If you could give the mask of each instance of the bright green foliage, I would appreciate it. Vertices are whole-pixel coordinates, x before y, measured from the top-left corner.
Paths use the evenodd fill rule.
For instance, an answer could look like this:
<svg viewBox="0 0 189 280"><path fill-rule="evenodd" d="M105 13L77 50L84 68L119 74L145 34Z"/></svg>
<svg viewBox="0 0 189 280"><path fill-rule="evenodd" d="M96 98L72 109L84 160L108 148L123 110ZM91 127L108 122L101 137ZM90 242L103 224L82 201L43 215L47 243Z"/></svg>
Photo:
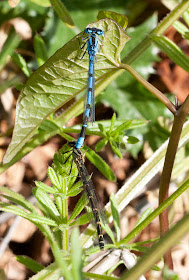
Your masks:
<svg viewBox="0 0 189 280"><path fill-rule="evenodd" d="M99 152L108 142L109 141L113 151L118 157L122 158L121 152L117 144L120 144L123 140L123 136L125 135L125 131L131 128L132 122L133 121L126 121L122 123L122 124L115 128L116 116L115 114L114 114L111 121L111 125L109 130L106 130L104 126L103 125L99 123L99 129L101 132L104 138L96 144L96 151ZM138 142L138 140L137 138L128 136L127 139L127 143L134 144Z"/></svg>

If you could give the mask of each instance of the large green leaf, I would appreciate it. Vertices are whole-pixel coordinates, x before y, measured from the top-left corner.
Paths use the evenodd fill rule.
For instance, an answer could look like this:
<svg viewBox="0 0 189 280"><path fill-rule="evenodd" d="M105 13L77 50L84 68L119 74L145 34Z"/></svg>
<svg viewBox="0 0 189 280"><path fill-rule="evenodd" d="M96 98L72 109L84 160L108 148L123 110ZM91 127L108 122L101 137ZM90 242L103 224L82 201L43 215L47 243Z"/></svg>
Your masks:
<svg viewBox="0 0 189 280"><path fill-rule="evenodd" d="M53 112L71 99L85 88L87 83L88 69L88 59L87 54L82 61L77 58L82 56L79 46L78 38L80 41L84 33L80 33L55 53L48 61L32 74L23 89L18 100L17 107L15 125L12 141L8 149L4 158L4 163L9 162L18 152L23 146L34 134L41 122ZM97 81L111 70L119 66L120 58L120 54L125 44L129 39L125 32L117 23L110 19L104 19L88 26L94 26L103 30L105 35L101 49L101 54L96 55L98 60L95 66L95 76Z"/></svg>

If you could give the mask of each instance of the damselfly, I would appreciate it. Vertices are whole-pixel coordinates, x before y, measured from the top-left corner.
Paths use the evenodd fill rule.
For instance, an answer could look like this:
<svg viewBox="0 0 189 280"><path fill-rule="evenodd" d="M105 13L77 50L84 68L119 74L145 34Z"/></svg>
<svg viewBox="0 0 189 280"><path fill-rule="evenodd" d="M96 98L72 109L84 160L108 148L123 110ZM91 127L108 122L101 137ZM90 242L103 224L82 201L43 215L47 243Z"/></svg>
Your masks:
<svg viewBox="0 0 189 280"><path fill-rule="evenodd" d="M89 35L81 40L86 40L86 41L81 48L84 48L87 43L87 48L82 57L83 58L86 53L88 49L89 59L88 82L88 86L86 95L85 100L84 112L83 117L83 123L81 131L75 147L79 150L81 148L84 142L87 125L90 116L91 123L95 121L95 103L94 90L95 82L94 67L94 63L96 59L96 54L98 50L99 40L102 41L97 37L103 35L103 31L94 27L92 28L87 28L86 27L85 32Z"/></svg>
<svg viewBox="0 0 189 280"><path fill-rule="evenodd" d="M68 145L73 148L72 149L72 154L71 154L79 172L79 174L83 183L84 189L85 190L89 200L90 206L91 207L95 222L97 230L99 244L100 250L104 250L104 240L102 232L101 220L104 220L104 213L102 213L97 195L96 194L95 188L91 179L91 177L88 172L84 164L84 157L82 153L79 149L76 148L76 142L69 142Z"/></svg>

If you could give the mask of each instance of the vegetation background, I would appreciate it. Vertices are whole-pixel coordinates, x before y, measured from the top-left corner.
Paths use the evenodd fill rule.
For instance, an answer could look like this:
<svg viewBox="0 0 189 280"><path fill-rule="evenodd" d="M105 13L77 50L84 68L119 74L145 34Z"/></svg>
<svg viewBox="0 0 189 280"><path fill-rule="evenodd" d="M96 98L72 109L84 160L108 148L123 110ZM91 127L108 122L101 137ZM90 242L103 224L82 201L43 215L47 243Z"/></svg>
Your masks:
<svg viewBox="0 0 189 280"><path fill-rule="evenodd" d="M39 67L40 63L37 59L39 50L38 35L42 37L45 43L45 55L47 59L78 33L85 29L88 24L95 21L99 10L110 10L127 16L129 24L126 32L131 38L122 52L122 58L147 35L168 12L171 7L171 1L148 0L90 1L63 1L75 24L75 28L71 29L62 22L48 1L37 1L21 0L13 7L15 1L0 1L0 49L5 43L8 37L11 41L11 50L21 54L27 62L28 68L34 71ZM129 135L139 138L139 142L134 145L127 145L122 151L123 159L117 158L108 144L99 154L109 165L117 177L117 182L109 182L88 160L86 163L89 173L93 173L93 181L101 200L105 205L109 200L109 196L117 191L124 183L169 137L172 120L172 116L165 106L145 89L129 74L125 72L101 93L96 100L96 120L110 120L115 111L118 120L136 119L151 120L146 126L133 130ZM9 244L2 254L0 249L0 268L5 270L7 279L26 279L33 274L16 260L16 255L26 255L45 265L49 264L52 260L49 244L39 230L33 224L26 220L20 219L11 236ZM48 166L52 164L53 155L67 142L57 135L35 149L0 175L0 184L20 193L32 201L32 189L35 180L42 180L46 177ZM188 73L177 65L153 44L145 54L132 65L141 75L157 88L164 93L174 102L174 95L178 97L179 102L183 102L188 94L189 82ZM0 70L0 91L1 95L0 126L1 131L0 154L2 160L11 139L12 130L14 125L16 104L19 94L19 86L27 81L27 73L23 73L8 53L5 61L1 61ZM157 175L146 189L146 193L141 193L121 214L121 233L124 237L134 226L143 211L149 207L158 206L158 189L161 175ZM175 269L179 275L180 279L187 279L189 263L189 257L187 248L189 240L187 235L183 241L175 246L173 254ZM171 216L172 222L176 222L188 211L189 199L188 192L177 200L176 205L171 206ZM187 56L189 55L188 41L171 26L164 34L178 45ZM134 240L137 242L158 237L159 233L158 219L156 219ZM6 213L0 216L0 236L4 238L15 219ZM173 174L172 191L184 177L187 178L188 170L184 175L181 171L182 165L178 165ZM86 145L93 149L100 137L91 135L86 137ZM70 126L82 123L82 115L71 119L67 125ZM73 210L78 198L74 197L69 202L69 211ZM147 279L159 279L157 272L152 271L147 275ZM182 150L177 161L182 163L186 151ZM19 38L13 34L12 27L16 30ZM120 275L122 268L120 266L116 273ZM44 182L49 184L48 177ZM81 231L85 230L83 225ZM189 161L185 161L186 166Z"/></svg>

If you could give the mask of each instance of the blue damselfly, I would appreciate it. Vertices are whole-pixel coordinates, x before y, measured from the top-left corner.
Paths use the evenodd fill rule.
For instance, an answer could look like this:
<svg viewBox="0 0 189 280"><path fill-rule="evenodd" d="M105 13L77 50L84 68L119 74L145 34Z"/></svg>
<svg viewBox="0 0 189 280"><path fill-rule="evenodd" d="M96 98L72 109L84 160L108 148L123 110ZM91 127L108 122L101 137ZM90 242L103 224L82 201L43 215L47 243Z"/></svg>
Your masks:
<svg viewBox="0 0 189 280"><path fill-rule="evenodd" d="M94 27L92 28L87 28L86 27L85 32L89 35L81 40L86 40L86 41L81 48L84 48L87 43L87 48L82 57L83 58L86 52L87 50L88 52L89 56L89 60L88 81L88 86L86 95L85 100L84 112L83 117L83 123L81 131L75 147L79 150L81 148L84 142L87 125L89 118L93 123L95 120L95 101L94 92L95 82L94 67L94 63L96 59L96 54L98 50L99 40L102 41L97 37L103 35L103 31Z"/></svg>

